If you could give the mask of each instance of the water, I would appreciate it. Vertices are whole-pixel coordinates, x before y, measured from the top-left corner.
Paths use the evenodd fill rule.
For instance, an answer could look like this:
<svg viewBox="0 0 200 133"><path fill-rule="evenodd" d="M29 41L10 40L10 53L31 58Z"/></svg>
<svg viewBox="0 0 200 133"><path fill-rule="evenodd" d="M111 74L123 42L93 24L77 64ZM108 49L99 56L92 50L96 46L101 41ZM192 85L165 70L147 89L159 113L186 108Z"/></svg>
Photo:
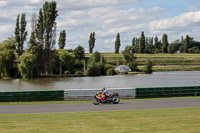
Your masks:
<svg viewBox="0 0 200 133"><path fill-rule="evenodd" d="M21 79L1 80L0 81L0 91L14 91L35 90L53 90L74 89L100 89L104 87L111 88L126 88L147 87L155 87L176 86L200 86L200 71L179 71L177 72L155 72L152 74L147 74L125 75L108 76L100 77L69 77L55 78L33 79L25 80Z"/></svg>

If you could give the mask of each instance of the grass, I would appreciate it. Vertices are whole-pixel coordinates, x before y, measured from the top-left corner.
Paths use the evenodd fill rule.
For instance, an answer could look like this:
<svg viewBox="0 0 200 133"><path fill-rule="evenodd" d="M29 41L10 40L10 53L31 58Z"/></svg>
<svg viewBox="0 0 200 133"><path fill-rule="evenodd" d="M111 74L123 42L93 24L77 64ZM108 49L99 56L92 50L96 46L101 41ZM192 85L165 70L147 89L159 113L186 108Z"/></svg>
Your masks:
<svg viewBox="0 0 200 133"><path fill-rule="evenodd" d="M87 101L48 101L42 102L44 101L38 102L0 102L0 106L16 105L34 105L49 104L65 104L80 103L90 103L93 101L91 100ZM136 101L151 100L159 100L174 99L180 99L195 98L200 98L200 96L192 96L190 97L176 97L160 98L154 98L138 99L121 99L121 101Z"/></svg>
<svg viewBox="0 0 200 133"><path fill-rule="evenodd" d="M155 64L200 64L200 54L187 54L181 53L183 54L136 54L137 60L136 60L138 64L145 64L147 58L150 58L153 62ZM107 63L116 65L117 64L124 64L124 61L123 56L120 52L120 54L108 53L103 53L103 58L104 56L105 60ZM93 54L86 54L86 57L89 57Z"/></svg>
<svg viewBox="0 0 200 133"><path fill-rule="evenodd" d="M164 66L153 66L153 71L200 71L200 65L194 66L180 65L176 65L170 66L172 65L168 65Z"/></svg>
<svg viewBox="0 0 200 133"><path fill-rule="evenodd" d="M200 131L200 108L186 108L182 109L167 109L145 110L121 111L99 112L93 112L71 113L65 113L43 114L20 114L4 115L0 115L0 131L3 133L19 133L24 132L33 133L37 132L38 133L42 133L46 132L51 133L57 132L62 133L94 133L100 133L104 132L115 133L115 132L120 133L147 133L145 132L152 133L172 132L189 133L194 133Z"/></svg>

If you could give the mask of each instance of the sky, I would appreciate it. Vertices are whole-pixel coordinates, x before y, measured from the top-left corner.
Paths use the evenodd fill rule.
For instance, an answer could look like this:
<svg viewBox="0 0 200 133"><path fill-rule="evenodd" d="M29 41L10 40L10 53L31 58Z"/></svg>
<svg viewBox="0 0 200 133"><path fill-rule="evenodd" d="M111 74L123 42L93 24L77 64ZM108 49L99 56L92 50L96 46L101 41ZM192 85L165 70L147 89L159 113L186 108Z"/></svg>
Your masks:
<svg viewBox="0 0 200 133"><path fill-rule="evenodd" d="M66 30L66 44L65 49L73 49L80 45L84 47L86 52L88 52L88 42L90 33L94 31L96 40L94 50L92 51L107 52L114 52L114 45L117 33L120 33L121 46L119 51L123 50L126 45L131 45L132 39L134 37L140 37L142 31L144 31L146 37L153 37L157 36L161 40L164 33L168 34L168 39L169 43L187 35L194 37L195 40L200 41L200 0L56 0L58 13L58 16L56 20L57 24L57 40L59 37L60 30ZM39 10L45 2L51 0L0 0L0 42L1 42L11 36L14 36L14 32L15 28L17 15L24 13L26 14L28 35L27 40L29 40L31 32L31 17L33 13L38 14ZM54 48L58 48L57 44Z"/></svg>

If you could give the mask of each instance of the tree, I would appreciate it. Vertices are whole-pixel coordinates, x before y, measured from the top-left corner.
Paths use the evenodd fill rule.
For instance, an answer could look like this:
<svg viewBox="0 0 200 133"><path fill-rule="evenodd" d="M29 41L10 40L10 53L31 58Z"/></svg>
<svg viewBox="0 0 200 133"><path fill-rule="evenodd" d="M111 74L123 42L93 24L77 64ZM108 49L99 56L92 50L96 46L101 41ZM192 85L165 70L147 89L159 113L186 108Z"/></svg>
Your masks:
<svg viewBox="0 0 200 133"><path fill-rule="evenodd" d="M184 44L184 53L188 53L188 51L190 40L189 36L187 34Z"/></svg>
<svg viewBox="0 0 200 133"><path fill-rule="evenodd" d="M89 62L90 63L94 62L97 63L102 61L102 63L104 63L104 59L102 55L102 54L97 51L90 57Z"/></svg>
<svg viewBox="0 0 200 133"><path fill-rule="evenodd" d="M66 42L66 34L65 30L64 30L60 32L60 35L58 44L60 49L64 49Z"/></svg>
<svg viewBox="0 0 200 133"><path fill-rule="evenodd" d="M44 23L42 22L44 22L43 17L43 12L41 8L40 8L38 20L37 24L36 33L36 37L40 44L41 49L43 49L43 44L44 46L43 42L44 44L44 29L45 31L44 27Z"/></svg>
<svg viewBox="0 0 200 133"><path fill-rule="evenodd" d="M83 47L79 45L78 47L74 49L73 53L75 56L79 61L85 58L85 51Z"/></svg>
<svg viewBox="0 0 200 133"><path fill-rule="evenodd" d="M115 44L115 54L118 54L119 53L119 49L121 45L120 40L120 35L121 34L117 33Z"/></svg>
<svg viewBox="0 0 200 133"><path fill-rule="evenodd" d="M127 45L122 53L124 58L126 62L126 64L128 64L133 61L136 60L135 52L136 53L135 47Z"/></svg>
<svg viewBox="0 0 200 133"><path fill-rule="evenodd" d="M37 57L35 55L28 52L26 53L25 53L19 58L20 62L18 65L18 68L20 73L23 79L24 78L34 78L39 77L39 72L37 62Z"/></svg>
<svg viewBox="0 0 200 133"><path fill-rule="evenodd" d="M133 71L137 70L137 64L135 60L136 60L136 55L135 57L136 49L134 46L131 46L127 45L122 53L127 65L131 68L132 72Z"/></svg>
<svg viewBox="0 0 200 133"><path fill-rule="evenodd" d="M68 52L62 49L58 49L60 50L57 50L58 55L60 64L62 68L63 71L68 71L73 72L75 62L74 64L75 60L75 58L74 54Z"/></svg>
<svg viewBox="0 0 200 133"><path fill-rule="evenodd" d="M50 60L53 55L51 54L53 53L52 50L54 48L56 37L56 21L55 23L56 18L58 15L56 7L57 3L54 1L50 2L45 2L45 4L43 6L43 18L44 34L44 40L45 56L45 70L47 74L48 74L50 66Z"/></svg>
<svg viewBox="0 0 200 133"><path fill-rule="evenodd" d="M168 39L167 34L163 34L162 43L162 53L167 53L168 51L168 47L169 43L168 45Z"/></svg>
<svg viewBox="0 0 200 133"><path fill-rule="evenodd" d="M146 73L152 73L152 69L153 63L150 59L147 59L147 60L144 67L143 71Z"/></svg>
<svg viewBox="0 0 200 133"><path fill-rule="evenodd" d="M21 16L21 20L19 23L20 15L17 16L15 31L15 33L16 47L18 55L21 56L23 52L23 47L25 40L26 42L26 37L28 33L26 30L26 26L27 22L26 21L26 16L24 12Z"/></svg>
<svg viewBox="0 0 200 133"><path fill-rule="evenodd" d="M95 36L95 32L91 33L90 32L89 43L89 52L92 53L93 53L93 49L95 45L95 39L96 41Z"/></svg>
<svg viewBox="0 0 200 133"><path fill-rule="evenodd" d="M9 39L3 41L0 45L0 78L3 77L11 76L14 75L12 72L13 69L15 69L15 65L14 63L15 57L14 53L15 49L15 38L11 37L7 38Z"/></svg>
<svg viewBox="0 0 200 133"><path fill-rule="evenodd" d="M145 36L143 31L142 30L140 41L139 49L139 53L144 53L145 47Z"/></svg>
<svg viewBox="0 0 200 133"><path fill-rule="evenodd" d="M87 74L90 76L100 76L101 74L101 68L100 63L97 63L93 62L89 64L88 63L87 70Z"/></svg>
<svg viewBox="0 0 200 133"><path fill-rule="evenodd" d="M32 50L37 48L38 46L38 44L36 38L36 32L37 22L37 18L35 13L33 13L31 19L31 29L32 29L30 38L29 43L29 49L31 49Z"/></svg>

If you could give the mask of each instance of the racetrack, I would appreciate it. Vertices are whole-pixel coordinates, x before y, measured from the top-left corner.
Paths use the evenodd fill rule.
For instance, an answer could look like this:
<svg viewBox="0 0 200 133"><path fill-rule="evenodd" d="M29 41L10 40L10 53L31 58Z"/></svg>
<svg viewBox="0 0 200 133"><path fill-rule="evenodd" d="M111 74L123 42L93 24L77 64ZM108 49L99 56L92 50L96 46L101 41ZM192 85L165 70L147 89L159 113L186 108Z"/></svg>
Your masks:
<svg viewBox="0 0 200 133"><path fill-rule="evenodd" d="M74 112L83 112L110 111L129 110L135 110L154 109L174 108L183 108L196 107L200 107L200 98L190 98L186 99L178 99L158 100L154 100L134 101L123 101L118 104L106 104L94 105L91 103L84 103L64 104L57 104L37 105L16 105L4 106L0 106L0 114L20 114L39 113L55 113Z"/></svg>

